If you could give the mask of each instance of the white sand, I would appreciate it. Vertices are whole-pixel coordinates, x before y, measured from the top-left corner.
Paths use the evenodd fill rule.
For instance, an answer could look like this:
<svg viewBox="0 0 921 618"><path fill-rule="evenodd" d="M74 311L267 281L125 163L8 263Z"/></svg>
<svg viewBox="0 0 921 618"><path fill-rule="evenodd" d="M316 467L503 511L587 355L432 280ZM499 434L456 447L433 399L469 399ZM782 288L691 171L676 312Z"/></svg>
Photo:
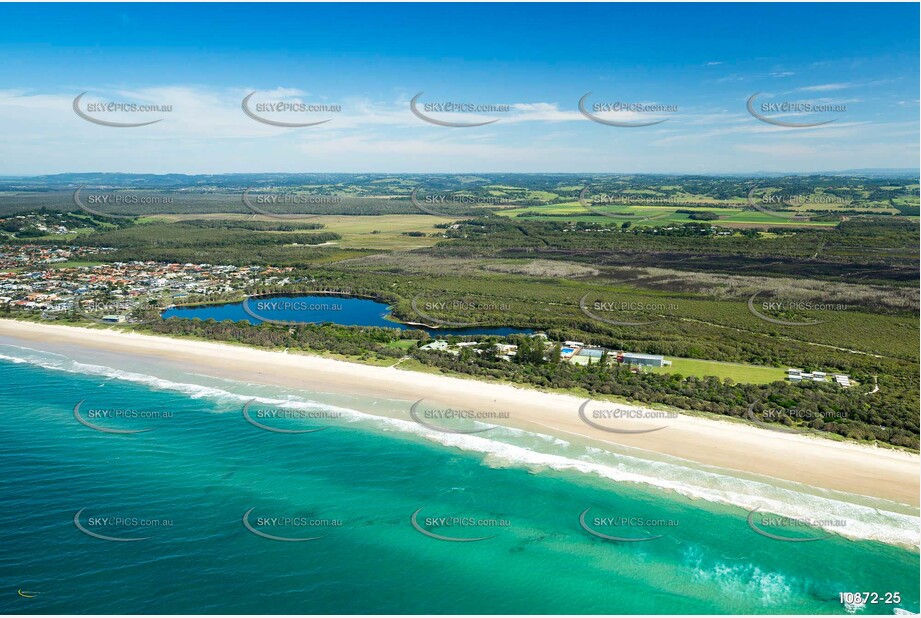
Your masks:
<svg viewBox="0 0 921 618"><path fill-rule="evenodd" d="M636 434L613 433L590 427L579 418L578 409L584 400L566 395L393 368L376 367L308 355L266 351L253 348L123 332L115 329L89 329L0 319L0 335L32 342L51 342L167 360L203 374L255 383L415 401L424 398L427 404L487 412L507 412L510 418L487 421L571 439L575 435L607 443L625 445L717 467L757 474L855 494L883 498L910 505L919 505L920 459L916 454L803 435L793 435L738 423L681 415L676 418L594 420L597 424L631 430L668 426L660 431ZM587 408L590 419L592 410L612 408L614 404L597 402Z"/></svg>

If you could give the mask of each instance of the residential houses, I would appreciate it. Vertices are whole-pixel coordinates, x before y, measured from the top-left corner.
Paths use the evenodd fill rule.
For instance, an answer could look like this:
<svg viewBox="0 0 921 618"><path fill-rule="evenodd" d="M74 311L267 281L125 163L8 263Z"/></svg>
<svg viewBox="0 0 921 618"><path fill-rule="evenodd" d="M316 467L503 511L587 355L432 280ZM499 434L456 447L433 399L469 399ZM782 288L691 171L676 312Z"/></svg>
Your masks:
<svg viewBox="0 0 921 618"><path fill-rule="evenodd" d="M103 295L116 311L107 311L106 319L124 316L147 299L168 297L179 299L191 295L213 295L247 290L260 286L282 286L290 282L288 273L294 269L256 266L242 267L227 265L163 263L148 261L116 262L76 267L48 267L57 263L71 261L91 261L115 249L86 247L59 247L40 245L0 245L0 307L7 305L12 309L41 310L45 315L72 311L74 299L81 296L89 298Z"/></svg>

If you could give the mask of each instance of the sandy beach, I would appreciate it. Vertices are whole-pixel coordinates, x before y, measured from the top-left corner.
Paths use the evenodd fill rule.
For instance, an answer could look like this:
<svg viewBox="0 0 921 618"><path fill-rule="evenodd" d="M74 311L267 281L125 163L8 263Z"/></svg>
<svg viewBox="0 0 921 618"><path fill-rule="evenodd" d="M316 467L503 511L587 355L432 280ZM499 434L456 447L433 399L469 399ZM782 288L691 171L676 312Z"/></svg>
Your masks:
<svg viewBox="0 0 921 618"><path fill-rule="evenodd" d="M615 433L591 426L581 419L578 410L585 400L566 395L387 367L375 367L314 356L261 350L239 346L122 332L112 329L93 329L0 320L0 334L40 348L40 342L73 345L86 349L163 359L191 372L254 383L404 400L409 404L424 398L427 404L496 414L505 413L506 418L492 418L489 422L571 439L577 436L587 440L628 446L722 468L807 484L814 487L891 500L916 507L919 503L919 456L910 453L769 430L740 423L682 415L666 418L619 418L613 421L593 421L602 426L632 431L665 428L647 433ZM614 404L596 401L587 410L613 409Z"/></svg>

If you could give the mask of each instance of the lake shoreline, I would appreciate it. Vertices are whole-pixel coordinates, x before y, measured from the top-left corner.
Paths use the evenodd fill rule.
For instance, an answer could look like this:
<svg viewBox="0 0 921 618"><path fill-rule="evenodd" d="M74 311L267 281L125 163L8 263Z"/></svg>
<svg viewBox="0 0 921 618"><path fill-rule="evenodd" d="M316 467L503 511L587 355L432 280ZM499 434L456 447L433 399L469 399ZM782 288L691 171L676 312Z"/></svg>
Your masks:
<svg viewBox="0 0 921 618"><path fill-rule="evenodd" d="M257 295L243 296L242 300L224 300L185 304L173 304L163 308L159 314L161 319L173 318L224 321L247 321L253 324L265 322L286 325L329 323L342 326L386 328L404 331L416 330L427 333L432 337L443 336L473 337L484 336L505 336L513 334L533 335L535 330L528 328L486 325L477 323L464 324L447 322L431 324L422 321L403 319L396 316L393 311L394 301L381 297L343 292L321 292L275 292ZM269 304L276 305L284 305L268 307L264 313L257 313L251 305ZM342 306L328 307L323 304L330 298L343 300ZM419 318L427 317L420 313Z"/></svg>

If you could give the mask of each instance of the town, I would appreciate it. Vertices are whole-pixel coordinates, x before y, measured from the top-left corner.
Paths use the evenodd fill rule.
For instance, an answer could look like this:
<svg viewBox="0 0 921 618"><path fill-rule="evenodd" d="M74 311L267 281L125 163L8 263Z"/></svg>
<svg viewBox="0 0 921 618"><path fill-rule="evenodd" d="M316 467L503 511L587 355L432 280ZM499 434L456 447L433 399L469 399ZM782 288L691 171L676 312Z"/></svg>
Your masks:
<svg viewBox="0 0 921 618"><path fill-rule="evenodd" d="M242 292L263 286L284 286L292 281L288 275L293 269L255 266L241 267L225 265L162 263L149 261L116 262L74 267L62 267L63 263L87 261L113 251L113 248L77 247L59 247L47 245L0 245L0 306L7 310L40 311L44 318L75 311L74 300L81 298L79 311L93 311L86 306L100 307L100 300L111 309L101 318L111 322L126 322L133 311L154 301L168 306L191 296L215 296Z"/></svg>
<svg viewBox="0 0 921 618"><path fill-rule="evenodd" d="M108 247L68 246L25 244L21 245L0 245L0 310L36 313L47 319L78 313L102 322L128 324L136 321L138 310L143 308L162 310L180 304L234 299L258 289L281 289L304 280L295 277L293 267L243 266L144 261L93 263L116 249ZM610 349L573 340L554 342L541 332L530 335L542 343L536 348L542 360L583 365L614 363L627 366L635 373L671 366L673 362L660 355ZM471 353L494 356L496 360L513 361L520 351L517 344L493 340L477 341L468 336L439 337L437 330L429 333L434 339L420 341L420 349L460 356ZM827 382L830 376L842 388L851 387L850 376L816 370L811 372L791 368L787 370L787 380L793 382Z"/></svg>

